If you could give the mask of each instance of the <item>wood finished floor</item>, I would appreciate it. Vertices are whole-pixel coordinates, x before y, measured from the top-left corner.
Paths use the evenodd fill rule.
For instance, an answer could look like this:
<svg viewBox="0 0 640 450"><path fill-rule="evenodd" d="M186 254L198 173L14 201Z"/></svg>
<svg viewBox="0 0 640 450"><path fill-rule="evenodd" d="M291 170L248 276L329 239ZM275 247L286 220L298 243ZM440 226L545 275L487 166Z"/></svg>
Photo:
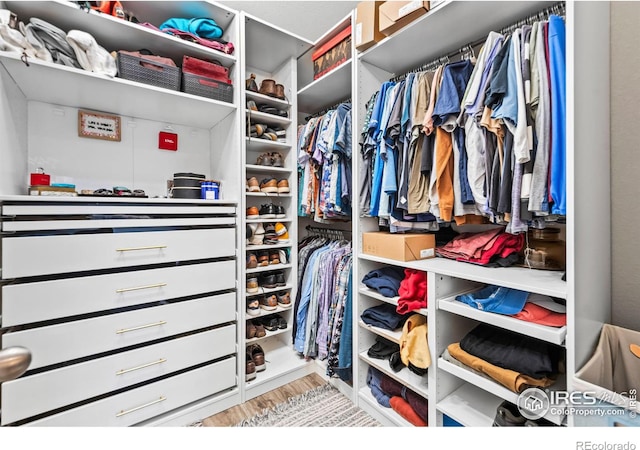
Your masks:
<svg viewBox="0 0 640 450"><path fill-rule="evenodd" d="M257 397L248 401L243 404L235 406L219 413L202 420L203 427L227 427L232 426L238 423L280 403L286 402L288 398L296 396L316 387L326 384L326 381L318 374L312 373L291 383Z"/></svg>

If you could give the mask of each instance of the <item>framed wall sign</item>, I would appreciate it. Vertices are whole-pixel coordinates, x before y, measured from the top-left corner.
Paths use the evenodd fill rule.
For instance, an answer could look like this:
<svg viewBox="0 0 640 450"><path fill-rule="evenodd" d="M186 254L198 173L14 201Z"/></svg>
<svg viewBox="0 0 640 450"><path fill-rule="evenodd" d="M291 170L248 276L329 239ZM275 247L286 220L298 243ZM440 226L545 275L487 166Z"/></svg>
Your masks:
<svg viewBox="0 0 640 450"><path fill-rule="evenodd" d="M120 116L94 112L90 111L78 110L78 133L79 137L98 139L121 142L121 120Z"/></svg>

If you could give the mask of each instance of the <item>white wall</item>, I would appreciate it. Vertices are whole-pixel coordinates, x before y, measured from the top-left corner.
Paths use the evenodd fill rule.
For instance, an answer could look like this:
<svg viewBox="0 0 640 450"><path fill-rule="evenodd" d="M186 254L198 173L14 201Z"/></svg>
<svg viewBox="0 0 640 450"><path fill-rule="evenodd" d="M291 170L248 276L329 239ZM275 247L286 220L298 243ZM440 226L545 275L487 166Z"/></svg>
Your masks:
<svg viewBox="0 0 640 450"><path fill-rule="evenodd" d="M640 2L612 2L611 8L611 151L612 283L612 322L616 325L640 331L640 240L637 232L640 221L640 182L638 178L640 171L640 125L638 121L638 106L640 102L640 55L637 44L640 40L640 29L637 24L640 13ZM594 205L594 214L606 214Z"/></svg>

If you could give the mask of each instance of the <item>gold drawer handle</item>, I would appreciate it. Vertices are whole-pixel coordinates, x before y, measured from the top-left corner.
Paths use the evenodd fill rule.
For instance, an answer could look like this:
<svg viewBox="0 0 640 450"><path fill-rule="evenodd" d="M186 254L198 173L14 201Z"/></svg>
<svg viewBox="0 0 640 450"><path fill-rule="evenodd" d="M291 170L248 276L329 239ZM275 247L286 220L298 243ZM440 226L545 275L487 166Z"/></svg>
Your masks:
<svg viewBox="0 0 640 450"><path fill-rule="evenodd" d="M134 247L116 249L117 252L135 251L144 250L162 249L167 248L167 245L157 245L155 246Z"/></svg>
<svg viewBox="0 0 640 450"><path fill-rule="evenodd" d="M134 331L147 328L163 325L167 323L166 321L162 320L161 321L149 324L125 329L121 329L116 331L117 334L122 334L127 332Z"/></svg>
<svg viewBox="0 0 640 450"><path fill-rule="evenodd" d="M151 402L125 411L123 410L116 414L116 417L120 417L139 410L148 407L166 400L166 397L162 396L160 398Z"/></svg>
<svg viewBox="0 0 640 450"><path fill-rule="evenodd" d="M138 370L149 367L166 362L167 360L166 358L162 358L157 361L152 362L135 367L127 369L123 369L116 372L116 375L120 375Z"/></svg>
<svg viewBox="0 0 640 450"><path fill-rule="evenodd" d="M127 288L116 289L116 293L121 293L139 290L155 288L163 287L167 285L167 283L156 283L158 284L154 284L142 286Z"/></svg>

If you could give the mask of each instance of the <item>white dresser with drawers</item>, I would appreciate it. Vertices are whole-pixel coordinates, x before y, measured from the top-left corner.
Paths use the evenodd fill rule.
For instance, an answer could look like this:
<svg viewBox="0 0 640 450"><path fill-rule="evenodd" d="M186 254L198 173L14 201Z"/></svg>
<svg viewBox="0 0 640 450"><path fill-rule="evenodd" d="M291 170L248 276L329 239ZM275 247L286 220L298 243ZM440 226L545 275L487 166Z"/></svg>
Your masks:
<svg viewBox="0 0 640 450"><path fill-rule="evenodd" d="M190 423L240 402L237 349L237 205L232 202L167 199L75 197L60 198L1 196L1 266L2 270L0 348L19 346L29 349L33 357L25 375L0 385L0 425L49 426L123 426Z"/></svg>

